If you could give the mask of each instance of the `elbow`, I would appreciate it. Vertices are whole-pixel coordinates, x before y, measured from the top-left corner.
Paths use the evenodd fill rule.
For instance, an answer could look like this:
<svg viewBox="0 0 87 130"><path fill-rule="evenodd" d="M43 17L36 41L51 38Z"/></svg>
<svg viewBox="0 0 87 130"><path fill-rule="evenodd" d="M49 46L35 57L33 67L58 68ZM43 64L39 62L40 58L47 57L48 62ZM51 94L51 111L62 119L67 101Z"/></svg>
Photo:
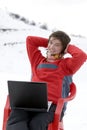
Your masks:
<svg viewBox="0 0 87 130"><path fill-rule="evenodd" d="M31 39L31 36L27 36L26 39L26 44L29 44Z"/></svg>
<svg viewBox="0 0 87 130"><path fill-rule="evenodd" d="M26 41L26 46L28 49L30 45L33 46L31 45L35 46L35 41L33 36L27 36Z"/></svg>
<svg viewBox="0 0 87 130"><path fill-rule="evenodd" d="M81 52L79 57L81 57L79 61L83 63L82 64L87 60L87 54L85 52Z"/></svg>
<svg viewBox="0 0 87 130"><path fill-rule="evenodd" d="M77 59L76 63L78 60L79 65L82 65L87 59L87 54L85 52L81 51L75 56L75 61Z"/></svg>

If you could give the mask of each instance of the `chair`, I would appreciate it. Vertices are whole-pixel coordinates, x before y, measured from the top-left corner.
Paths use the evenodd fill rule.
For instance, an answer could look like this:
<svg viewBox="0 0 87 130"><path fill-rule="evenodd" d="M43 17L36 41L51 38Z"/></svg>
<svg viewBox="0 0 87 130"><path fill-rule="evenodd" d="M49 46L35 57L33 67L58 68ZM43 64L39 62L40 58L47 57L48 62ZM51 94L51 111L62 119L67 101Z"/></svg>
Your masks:
<svg viewBox="0 0 87 130"><path fill-rule="evenodd" d="M74 98L76 94L76 87L74 83L72 82L70 85L70 92L68 97L64 98L59 98L58 100L57 107L55 112L54 121L53 122L49 124L48 129L49 130L64 130L63 121L64 120L60 121L60 117L64 103L69 101L73 99L74 99ZM11 110L10 107L9 100L9 96L7 96L7 99L4 110L3 123L3 125L2 130L6 130L6 126L7 120L9 116Z"/></svg>

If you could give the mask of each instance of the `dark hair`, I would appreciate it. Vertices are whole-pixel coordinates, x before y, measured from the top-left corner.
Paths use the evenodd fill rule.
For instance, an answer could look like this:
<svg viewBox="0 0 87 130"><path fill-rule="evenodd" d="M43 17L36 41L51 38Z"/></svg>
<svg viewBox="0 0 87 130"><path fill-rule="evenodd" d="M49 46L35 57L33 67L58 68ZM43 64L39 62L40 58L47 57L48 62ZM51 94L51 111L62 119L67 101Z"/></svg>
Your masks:
<svg viewBox="0 0 87 130"><path fill-rule="evenodd" d="M64 50L66 49L67 45L67 43L68 45L71 40L70 38L65 32L61 31L55 31L57 32L53 32L49 37L49 41L51 37L55 37L55 38L60 40L63 46L63 49L61 53L64 54Z"/></svg>

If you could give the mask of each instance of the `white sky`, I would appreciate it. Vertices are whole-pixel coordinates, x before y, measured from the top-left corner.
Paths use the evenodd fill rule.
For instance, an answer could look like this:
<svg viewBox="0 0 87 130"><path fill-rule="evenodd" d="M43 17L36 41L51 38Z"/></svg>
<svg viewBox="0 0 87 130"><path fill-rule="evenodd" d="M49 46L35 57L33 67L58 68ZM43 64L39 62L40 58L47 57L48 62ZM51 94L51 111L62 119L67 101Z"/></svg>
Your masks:
<svg viewBox="0 0 87 130"><path fill-rule="evenodd" d="M79 34L86 36L87 36L87 14L86 16L87 8L87 0L0 0L0 8L4 9L4 8L8 10L8 11L12 11L13 13L17 13L23 16L24 16L30 20L34 20L36 22L46 23L51 29L56 28L60 30L63 30L69 33L73 33L78 35Z"/></svg>

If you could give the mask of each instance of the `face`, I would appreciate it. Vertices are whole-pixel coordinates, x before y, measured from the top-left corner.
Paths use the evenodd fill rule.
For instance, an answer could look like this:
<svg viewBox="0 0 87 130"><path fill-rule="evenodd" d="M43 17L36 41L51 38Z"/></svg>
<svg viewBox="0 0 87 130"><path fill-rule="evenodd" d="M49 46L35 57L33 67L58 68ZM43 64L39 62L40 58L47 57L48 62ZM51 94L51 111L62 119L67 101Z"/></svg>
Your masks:
<svg viewBox="0 0 87 130"><path fill-rule="evenodd" d="M55 60L55 56L53 55L60 55L63 47L61 41L55 38L56 37L51 37L49 41L48 46L47 58L50 60Z"/></svg>

